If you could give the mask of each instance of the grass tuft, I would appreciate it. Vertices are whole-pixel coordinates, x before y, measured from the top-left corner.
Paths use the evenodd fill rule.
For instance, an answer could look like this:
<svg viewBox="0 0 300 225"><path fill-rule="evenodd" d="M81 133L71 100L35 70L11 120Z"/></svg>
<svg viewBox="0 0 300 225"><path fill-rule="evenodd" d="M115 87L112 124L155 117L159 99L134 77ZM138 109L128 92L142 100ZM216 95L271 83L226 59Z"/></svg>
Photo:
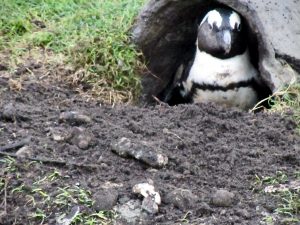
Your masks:
<svg viewBox="0 0 300 225"><path fill-rule="evenodd" d="M252 110L253 111L254 111L262 107L260 103L267 101L269 106L270 106L269 112L275 112L280 113L284 115L288 112L292 111L293 113L293 118L297 125L297 129L300 135L300 83L295 82L289 85L281 90L276 92L271 96L259 102Z"/></svg>
<svg viewBox="0 0 300 225"><path fill-rule="evenodd" d="M298 186L297 186L300 182L299 177L299 172L295 172L294 176L287 176L284 172L278 171L274 176L270 176L262 177L256 176L255 186L256 186L260 189L264 188L264 192L271 196L277 200L277 206L275 210L273 214L282 216L281 221L284 224L298 224L300 221L300 190ZM262 219L268 224L273 224L273 218L272 214ZM296 185L292 185L296 183Z"/></svg>
<svg viewBox="0 0 300 225"><path fill-rule="evenodd" d="M30 174L30 169L42 164L35 162L30 162L24 163L21 168L15 159L8 157L0 160L0 196L6 199L11 204L16 204L16 207L19 207L20 203L25 205L28 214L26 218L16 216L15 220L16 224L21 224L20 220L26 219L26 224L44 224L50 221L67 218L74 207L79 209L72 219L70 224L74 225L78 224L89 225L103 224L101 225L111 224L116 214L111 210L103 211L99 211L94 208L94 201L92 192L79 184L74 184L72 178L56 168L41 171L39 175L35 174ZM11 203L11 199L17 202Z"/></svg>
<svg viewBox="0 0 300 225"><path fill-rule="evenodd" d="M281 112L285 112L289 110L293 110L294 112L294 117L296 122L298 126L299 129L300 127L300 83L294 83L286 88L286 89L280 92L274 94L273 98L269 98L269 103L271 106L271 111Z"/></svg>

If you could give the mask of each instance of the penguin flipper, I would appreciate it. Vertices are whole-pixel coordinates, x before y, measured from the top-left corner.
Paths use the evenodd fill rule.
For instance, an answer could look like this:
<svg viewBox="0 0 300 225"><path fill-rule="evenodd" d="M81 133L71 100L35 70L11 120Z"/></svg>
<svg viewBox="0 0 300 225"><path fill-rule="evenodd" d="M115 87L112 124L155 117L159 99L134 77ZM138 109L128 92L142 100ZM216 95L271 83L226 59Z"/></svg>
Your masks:
<svg viewBox="0 0 300 225"><path fill-rule="evenodd" d="M173 92L180 80L183 72L183 64L181 64L177 69L175 74L173 76L172 80L170 80L170 81L164 89L158 96L159 99L164 102L168 103L171 97L172 99Z"/></svg>
<svg viewBox="0 0 300 225"><path fill-rule="evenodd" d="M169 94L168 98L166 102L171 106L177 105L179 104L183 104L190 103L190 101L188 97L185 93L186 91L184 87L183 83L177 83L177 85L173 88Z"/></svg>

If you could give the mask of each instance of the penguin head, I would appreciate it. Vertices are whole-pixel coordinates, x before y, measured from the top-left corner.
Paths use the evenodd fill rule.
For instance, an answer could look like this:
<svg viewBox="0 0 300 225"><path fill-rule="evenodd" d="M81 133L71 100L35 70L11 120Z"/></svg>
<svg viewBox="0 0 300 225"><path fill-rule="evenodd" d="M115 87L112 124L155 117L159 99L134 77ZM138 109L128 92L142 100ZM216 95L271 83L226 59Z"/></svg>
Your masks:
<svg viewBox="0 0 300 225"><path fill-rule="evenodd" d="M216 9L209 11L202 20L198 27L197 40L197 46L200 51L203 51L215 57L223 59L230 58L236 55L244 53L247 47L246 42L245 27L244 27L242 19L239 14L231 9L223 8L216 8Z"/></svg>

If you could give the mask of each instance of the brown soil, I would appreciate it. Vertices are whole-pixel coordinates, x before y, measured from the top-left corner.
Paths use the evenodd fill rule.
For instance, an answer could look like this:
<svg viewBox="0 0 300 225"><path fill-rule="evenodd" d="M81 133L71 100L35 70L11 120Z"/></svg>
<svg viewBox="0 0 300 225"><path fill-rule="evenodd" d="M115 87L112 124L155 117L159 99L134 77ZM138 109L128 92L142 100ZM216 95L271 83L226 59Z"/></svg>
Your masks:
<svg viewBox="0 0 300 225"><path fill-rule="evenodd" d="M103 105L95 101L86 101L68 88L61 85L43 85L32 83L23 86L23 91L10 91L7 79L0 78L0 147L16 142L30 136L29 147L29 157L42 159L43 163L27 164L33 160L19 157L16 161L16 173L0 173L8 182L6 193L1 190L1 202L5 197L6 204L1 204L0 224L40 224L28 215L40 207L49 215L42 224L55 224L55 214L62 209L30 204L22 193L12 192L12 188L23 184L30 186L38 179L56 168L65 177L48 186L44 186L45 191L54 194L61 185L80 186L90 191L92 195L102 190L104 185L111 184L109 189L117 192L117 205L125 199L141 199L131 191L134 184L151 179L162 196L162 203L159 207L159 212L153 216L149 216L147 224L203 224L259 224L266 215L273 215L277 206L274 198L261 192L255 184L256 176L274 176L279 170L291 177L300 169L300 139L294 130L295 126L291 120L274 114L259 113L253 114L230 109L225 109L211 104L199 105L181 105L177 107L170 107L163 105L152 107L142 107L118 105L114 107ZM111 144L123 136L132 140L145 141L168 156L169 162L164 168L154 169L132 158L122 158L111 151ZM165 199L168 193L178 188L190 190L197 198L190 208L181 207ZM69 136L76 126L82 128L93 139L87 148L81 149L76 142L67 138L61 141L53 140L53 131ZM212 194L219 189L225 189L234 194L234 202L227 207L219 207L211 203ZM59 120L60 113L70 111L80 112L93 118L91 123L70 123ZM14 155L18 148L1 151ZM3 171L6 164L0 162Z"/></svg>

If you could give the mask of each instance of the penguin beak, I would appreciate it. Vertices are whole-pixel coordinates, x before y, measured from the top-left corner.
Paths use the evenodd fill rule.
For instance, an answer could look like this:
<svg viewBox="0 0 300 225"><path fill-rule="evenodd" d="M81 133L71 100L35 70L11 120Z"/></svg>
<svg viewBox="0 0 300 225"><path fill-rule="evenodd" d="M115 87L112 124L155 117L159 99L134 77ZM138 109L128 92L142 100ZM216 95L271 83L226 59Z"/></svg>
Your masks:
<svg viewBox="0 0 300 225"><path fill-rule="evenodd" d="M226 55L227 54L230 52L231 48L231 34L229 30L223 30L222 33L222 47L224 50Z"/></svg>

